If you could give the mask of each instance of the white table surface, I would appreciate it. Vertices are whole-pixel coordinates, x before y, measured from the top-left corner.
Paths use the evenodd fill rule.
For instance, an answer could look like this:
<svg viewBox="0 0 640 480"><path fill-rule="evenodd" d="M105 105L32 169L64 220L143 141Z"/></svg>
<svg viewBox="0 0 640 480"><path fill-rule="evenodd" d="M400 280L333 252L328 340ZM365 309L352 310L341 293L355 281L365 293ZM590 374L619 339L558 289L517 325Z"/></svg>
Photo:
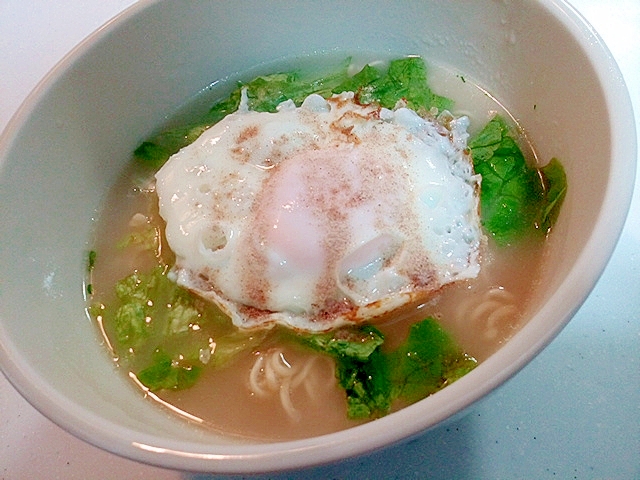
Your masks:
<svg viewBox="0 0 640 480"><path fill-rule="evenodd" d="M328 466L280 475L258 476L272 479L383 478L491 479L506 478L547 479L640 479L640 171L632 206L622 237L601 280L577 315L549 347L513 379L471 409L469 414L453 423L431 430L413 441L377 453ZM0 131L38 81L82 39L135 0L0 0ZM79 440L57 427L24 401L0 373L0 479L180 479L199 480L221 478L165 470L124 459L98 449ZM614 55L626 79L637 116L636 125L640 133L640 0L573 0L575 6L599 32Z"/></svg>

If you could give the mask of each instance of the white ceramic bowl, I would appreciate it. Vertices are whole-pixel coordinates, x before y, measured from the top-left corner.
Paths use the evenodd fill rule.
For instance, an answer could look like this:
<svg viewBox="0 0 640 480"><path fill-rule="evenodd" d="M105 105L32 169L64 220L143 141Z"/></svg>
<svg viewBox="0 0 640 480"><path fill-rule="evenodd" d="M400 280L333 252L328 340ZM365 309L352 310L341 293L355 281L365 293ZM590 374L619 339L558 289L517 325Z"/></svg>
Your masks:
<svg viewBox="0 0 640 480"><path fill-rule="evenodd" d="M376 449L419 433L458 413L509 378L534 357L558 333L589 294L615 246L631 197L636 157L634 123L627 91L616 64L595 31L565 2L548 0L505 2L478 0L470 2L412 1L343 2L333 1L193 1L188 3L169 0L139 2L82 43L54 69L29 97L0 138L0 363L6 376L36 408L68 431L100 447L137 460L180 469L222 472L252 472L288 469L333 461ZM550 245L551 282L543 287L544 304L517 335L469 375L435 395L388 417L339 433L300 441L266 444L233 441L195 428L148 405L112 366L96 332L84 313L83 257L99 202L137 145L154 127L212 81L282 57L328 51L421 54L430 62L451 66L495 94L525 126L543 158L560 157L566 167L570 189Z"/></svg>

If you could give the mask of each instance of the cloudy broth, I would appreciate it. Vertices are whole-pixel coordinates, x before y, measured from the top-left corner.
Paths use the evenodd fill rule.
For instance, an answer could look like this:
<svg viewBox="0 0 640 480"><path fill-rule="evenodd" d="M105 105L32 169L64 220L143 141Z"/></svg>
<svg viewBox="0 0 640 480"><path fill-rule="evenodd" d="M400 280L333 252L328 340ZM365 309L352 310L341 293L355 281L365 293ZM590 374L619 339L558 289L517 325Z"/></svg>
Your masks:
<svg viewBox="0 0 640 480"><path fill-rule="evenodd" d="M334 366L325 355L313 352L286 340L289 333L279 327L259 335L255 345L238 355L231 363L220 368L205 368L195 386L181 390L161 390L149 396L195 422L227 434L272 440L296 439L329 433L351 427L363 421L348 420L344 391L336 384ZM388 349L403 343L411 324L430 316L436 317L444 329L451 334L467 354L481 362L493 353L519 329L534 301L536 286L540 279L544 245L538 241L527 241L508 249L499 249L490 240L482 251L480 275L475 279L446 286L426 301L408 306L375 322L385 337L384 348ZM159 214L152 181L153 172L134 163L128 167L108 194L96 225L92 248L98 254L91 275L92 303L108 305L115 301L114 284L134 271L147 272L160 262L171 266L173 255L162 236L164 224ZM471 120L470 134L478 131L496 111L508 117L504 109L468 79L450 70L429 64L429 83L434 92L454 99L459 107L452 113L468 115ZM261 373L255 369L259 362L281 364L293 371L285 387L265 387L261 393L250 387L251 377ZM227 80L204 90L166 125L178 125L201 112L233 82ZM123 249L121 240L150 228L161 234L157 250L134 244ZM94 317L116 362L120 363L125 352L118 352L114 325L104 322L94 312ZM229 320L226 326L202 324L203 334L215 338L234 329ZM288 69L289 65L276 65L243 75L243 79L262 73ZM534 153L524 141L521 146L529 161L533 162ZM123 375L130 373L123 368Z"/></svg>

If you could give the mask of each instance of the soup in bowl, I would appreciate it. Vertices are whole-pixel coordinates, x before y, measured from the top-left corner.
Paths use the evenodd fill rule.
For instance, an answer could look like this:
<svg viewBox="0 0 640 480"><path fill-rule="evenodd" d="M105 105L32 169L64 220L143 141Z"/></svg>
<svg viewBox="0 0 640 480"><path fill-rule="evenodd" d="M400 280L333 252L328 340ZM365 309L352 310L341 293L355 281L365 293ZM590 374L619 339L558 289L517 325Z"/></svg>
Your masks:
<svg viewBox="0 0 640 480"><path fill-rule="evenodd" d="M83 43L46 78L12 121L2 138L2 274L2 366L8 378L29 401L64 428L96 445L137 460L175 468L224 472L266 471L324 463L379 448L421 432L458 413L516 373L560 331L593 287L615 245L630 198L635 158L629 100L612 58L593 31L567 5L540 1L522 6L494 3L397 5L384 2L358 10L366 29L352 29L351 18L332 15L337 4L194 4L188 12L168 1L137 4ZM508 158L510 171L522 168L526 186L537 179L536 196L519 204L540 204L528 223L532 232L511 237L489 217L491 174ZM263 109L256 98L282 91L263 86L288 74L303 85L301 95L286 92ZM418 375L399 358L419 358L437 344L440 349ZM352 358L353 344L373 346ZM508 205L511 192L493 201ZM418 92L404 88L419 80Z"/></svg>

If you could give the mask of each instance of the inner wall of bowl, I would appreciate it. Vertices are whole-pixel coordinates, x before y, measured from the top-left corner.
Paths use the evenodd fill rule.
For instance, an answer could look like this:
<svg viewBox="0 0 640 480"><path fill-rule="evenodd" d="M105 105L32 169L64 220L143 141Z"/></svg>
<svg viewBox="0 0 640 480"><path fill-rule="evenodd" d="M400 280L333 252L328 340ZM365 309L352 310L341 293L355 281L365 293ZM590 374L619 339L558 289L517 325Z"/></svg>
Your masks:
<svg viewBox="0 0 640 480"><path fill-rule="evenodd" d="M191 441L193 450L214 451L225 440L187 425L158 409L149 407L123 377L115 373L97 333L84 314L82 278L91 222L105 193L137 144L193 95L212 81L279 58L323 52L373 52L422 55L429 61L450 66L495 94L522 122L544 161L558 155L566 167L571 187L551 250L555 276L545 293L555 291L588 238L607 185L611 126L605 101L588 58L555 18L535 2L353 2L346 13L343 2L288 1L266 2L233 1L153 2L135 7L119 21L84 44L48 80L30 100L13 127L22 127L13 138L0 176L3 206L0 218L2 276L0 337L9 376L35 406L81 437L124 454L132 441L179 449ZM425 406L424 420L393 435L402 436L427 427L434 414ZM593 125L601 126L599 135L593 135ZM60 400L54 406L46 398ZM380 423L391 426L389 417Z"/></svg>

